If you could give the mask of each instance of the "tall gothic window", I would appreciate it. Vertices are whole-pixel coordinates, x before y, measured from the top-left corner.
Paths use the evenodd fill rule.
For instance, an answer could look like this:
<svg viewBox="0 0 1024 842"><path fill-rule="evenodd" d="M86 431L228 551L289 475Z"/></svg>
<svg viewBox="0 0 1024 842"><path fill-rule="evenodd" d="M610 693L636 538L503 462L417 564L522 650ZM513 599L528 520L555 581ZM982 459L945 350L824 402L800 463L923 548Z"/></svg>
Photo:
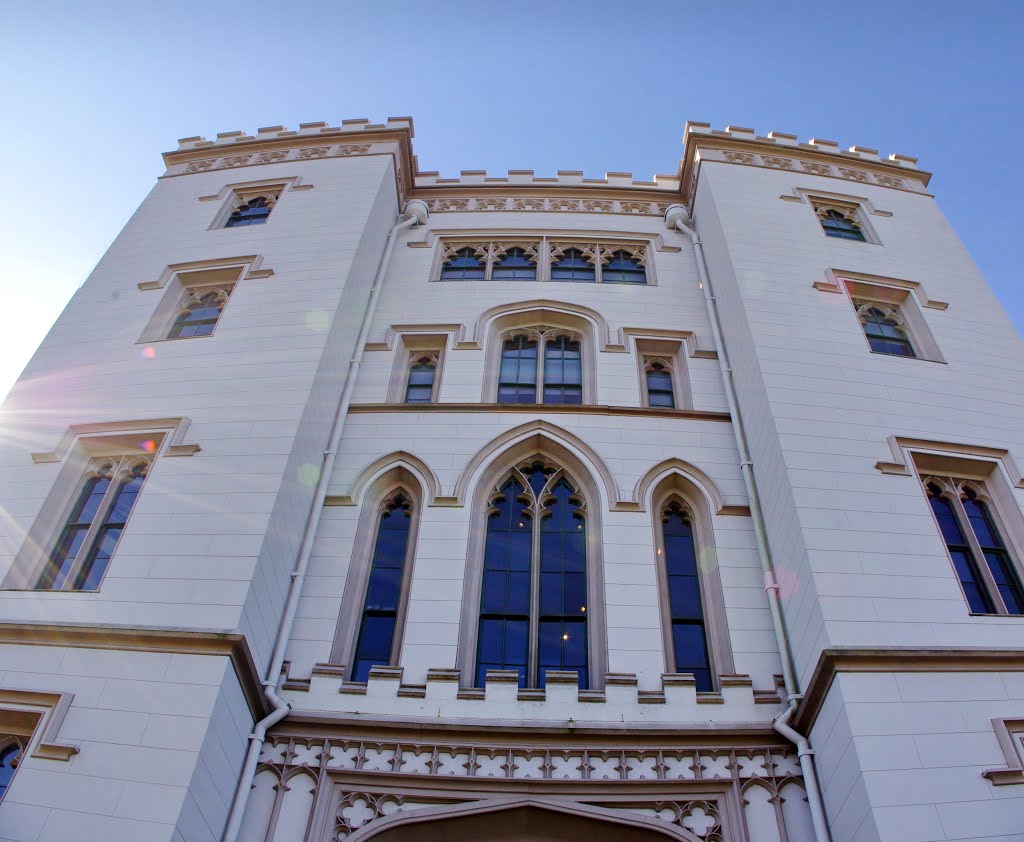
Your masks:
<svg viewBox="0 0 1024 842"><path fill-rule="evenodd" d="M547 670L576 671L581 689L588 686L587 574L585 504L573 481L562 471L538 460L519 466L499 484L491 498L486 532L477 645L476 686L484 686L487 670L516 670L520 687L544 687Z"/></svg>
<svg viewBox="0 0 1024 842"><path fill-rule="evenodd" d="M146 478L151 461L143 456L95 460L90 466L84 483L53 549L35 585L36 589L93 591L98 589Z"/></svg>
<svg viewBox="0 0 1024 842"><path fill-rule="evenodd" d="M881 303L859 300L853 301L872 352L884 354L909 357L916 356L905 326L904 318L898 307Z"/></svg>
<svg viewBox="0 0 1024 842"><path fill-rule="evenodd" d="M431 354L421 354L415 356L411 362L408 373L404 402L408 404L421 403L431 403L433 399L437 367L437 358Z"/></svg>
<svg viewBox="0 0 1024 842"><path fill-rule="evenodd" d="M211 335L220 317L230 295L230 288L225 288L188 290L169 334L170 338L188 338Z"/></svg>
<svg viewBox="0 0 1024 842"><path fill-rule="evenodd" d="M713 689L705 617L691 511L678 500L672 500L663 507L661 514L661 544L659 548L667 592L668 612L671 624L672 657L675 673L693 673L698 691L709 691Z"/></svg>
<svg viewBox="0 0 1024 842"><path fill-rule="evenodd" d="M1024 592L1015 562L1012 558L981 486L951 477L929 477L925 482L926 493L971 612L976 613L1024 614Z"/></svg>
<svg viewBox="0 0 1024 842"><path fill-rule="evenodd" d="M397 656L399 614L404 603L410 564L412 505L408 495L400 491L391 495L384 503L379 519L366 592L352 665L351 678L355 681L366 681L372 666L393 664Z"/></svg>
<svg viewBox="0 0 1024 842"><path fill-rule="evenodd" d="M497 403L508 403L581 404L583 399L582 362L582 351L580 338L574 334L557 329L533 328L506 338L502 345L498 382Z"/></svg>

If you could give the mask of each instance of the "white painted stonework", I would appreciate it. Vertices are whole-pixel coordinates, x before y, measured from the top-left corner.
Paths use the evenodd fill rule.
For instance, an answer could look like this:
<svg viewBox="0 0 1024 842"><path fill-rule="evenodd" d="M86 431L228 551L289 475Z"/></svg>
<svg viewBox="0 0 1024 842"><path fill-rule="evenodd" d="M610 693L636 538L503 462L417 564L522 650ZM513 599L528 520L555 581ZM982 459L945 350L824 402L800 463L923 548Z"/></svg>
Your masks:
<svg viewBox="0 0 1024 842"><path fill-rule="evenodd" d="M1023 572L1024 347L927 189L929 177L910 157L691 123L677 174L644 181L622 173L605 176L463 173L456 179L416 170L409 118L188 138L164 157L168 169L65 310L2 408L0 455L0 752L18 746L16 770L0 803L0 841L221 842L234 804L244 842L428 839L673 839L709 842L813 842L813 785L793 743L772 724L794 702L789 725L809 740L832 842L1024 841L1024 620L1005 595L972 612L920 479L935 478L987 505L1009 569ZM545 688L500 669L477 681L478 624L489 518L506 478L537 463L553 478L536 505L543 518L559 476L570 483L586 556L587 683L568 667L550 671ZM144 486L97 586L52 588L46 578L87 478L111 455L148 464ZM400 492L411 524L392 653L357 682L353 668L382 512ZM580 343L580 404L499 402L502 342L518 335ZM683 511L693 533L710 674L676 669L663 522ZM910 339L914 358L872 352L858 316L864 298L881 302ZM211 290L220 310L210 335L175 338L179 317ZM245 754L276 693L290 708L268 733L247 779ZM406 403L409 366L422 358L436 367L428 403ZM442 280L444 262L469 247L487 280ZM792 658L779 649L762 562L769 554ZM567 248L578 249L600 283L554 279ZM500 258L515 247L529 254L538 279L500 279ZM670 371L674 408L652 406L651 366ZM270 210L264 223L234 226L231 215L261 196ZM647 283L616 283L612 261L624 251ZM666 226L665 212L683 205L707 262L684 231ZM852 238L824 236L830 209L860 232ZM721 320L721 346L699 281L705 268ZM749 466L764 513L764 546L743 471ZM412 203L423 203L426 220L388 235ZM751 465L744 466L735 430L741 419ZM735 408L719 364L730 364ZM287 598L298 563L295 616ZM341 440L329 448L339 404ZM284 627L282 670L274 646Z"/></svg>

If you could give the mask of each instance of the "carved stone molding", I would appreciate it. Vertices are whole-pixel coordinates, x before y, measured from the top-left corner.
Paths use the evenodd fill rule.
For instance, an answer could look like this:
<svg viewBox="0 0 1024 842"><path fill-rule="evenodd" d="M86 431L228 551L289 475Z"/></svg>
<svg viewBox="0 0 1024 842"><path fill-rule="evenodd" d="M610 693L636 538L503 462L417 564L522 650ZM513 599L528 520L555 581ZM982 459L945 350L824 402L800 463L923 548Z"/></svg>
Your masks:
<svg viewBox="0 0 1024 842"><path fill-rule="evenodd" d="M456 212L519 211L598 213L657 216L663 216L672 202L640 200L585 199L565 197L532 197L487 195L478 197L440 198L426 199L431 213Z"/></svg>
<svg viewBox="0 0 1024 842"><path fill-rule="evenodd" d="M914 190L918 186L899 176L879 173L853 166L835 166L815 161L780 155L761 155L750 152L730 151L722 151L719 157L712 153L704 152L705 157L710 160L718 159L730 163L789 171L796 173L801 172L809 174L843 179L845 180L903 190Z"/></svg>
<svg viewBox="0 0 1024 842"><path fill-rule="evenodd" d="M174 166L170 174L175 175L188 174L235 168L245 166L294 161L303 161L334 157L351 157L371 154L373 144L339 144L299 147L290 149L276 150L258 153L229 155L190 161Z"/></svg>

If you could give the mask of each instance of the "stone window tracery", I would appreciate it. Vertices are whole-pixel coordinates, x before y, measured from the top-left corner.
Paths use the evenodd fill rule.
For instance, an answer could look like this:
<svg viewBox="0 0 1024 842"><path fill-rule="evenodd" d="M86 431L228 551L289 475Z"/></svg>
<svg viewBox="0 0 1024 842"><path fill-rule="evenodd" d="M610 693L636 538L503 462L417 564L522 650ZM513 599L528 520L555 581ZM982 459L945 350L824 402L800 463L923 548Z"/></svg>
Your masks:
<svg viewBox="0 0 1024 842"><path fill-rule="evenodd" d="M373 666L386 666L396 662L398 653L400 622L407 596L412 544L411 538L414 512L411 495L402 488L388 496L381 505L376 527L374 546L352 662L351 677L352 681L366 681Z"/></svg>
<svg viewBox="0 0 1024 842"><path fill-rule="evenodd" d="M649 407L660 408L676 408L672 367L666 360L659 358L647 359L644 369L645 377L646 402Z"/></svg>
<svg viewBox="0 0 1024 842"><path fill-rule="evenodd" d="M812 198L811 203L825 236L862 242L869 242L868 238L865 233L863 221L860 217L857 206L843 203L831 202Z"/></svg>
<svg viewBox="0 0 1024 842"><path fill-rule="evenodd" d="M212 335L233 289L232 285L223 287L202 287L188 288L167 338L181 339Z"/></svg>
<svg viewBox="0 0 1024 842"><path fill-rule="evenodd" d="M404 400L406 404L429 403L434 402L436 387L436 378L438 367L438 356L433 353L414 352L411 357L409 365Z"/></svg>
<svg viewBox="0 0 1024 842"><path fill-rule="evenodd" d="M536 327L515 330L506 334L502 342L498 378L497 403L581 404L583 399L582 340L579 334L560 328Z"/></svg>
<svg viewBox="0 0 1024 842"><path fill-rule="evenodd" d="M144 456L123 456L95 459L88 466L85 479L57 540L35 584L35 589L94 591L98 589L150 469L152 460Z"/></svg>
<svg viewBox="0 0 1024 842"><path fill-rule="evenodd" d="M279 200L284 189L283 185L265 186L253 187L246 189L237 189L232 192L229 204L229 210L223 224L224 228L242 227L265 223Z"/></svg>
<svg viewBox="0 0 1024 842"><path fill-rule="evenodd" d="M911 342L904 317L898 306L886 303L854 299L854 305L865 334L872 351L876 353L913 358L917 356Z"/></svg>
<svg viewBox="0 0 1024 842"><path fill-rule="evenodd" d="M648 243L621 241L568 241L541 237L505 241L447 241L443 243L439 280L520 281L553 281L560 282L649 284Z"/></svg>
<svg viewBox="0 0 1024 842"><path fill-rule="evenodd" d="M580 688L588 688L587 567L586 504L575 483L560 467L538 459L522 463L506 475L497 485L488 502L475 673L475 685L483 687L488 670L515 670L521 687L544 687L550 670L577 672Z"/></svg>
<svg viewBox="0 0 1024 842"><path fill-rule="evenodd" d="M922 478L925 491L971 613L1024 614L1024 590L1017 565L1004 538L1004 531L998 521L983 483L946 476L933 476Z"/></svg>

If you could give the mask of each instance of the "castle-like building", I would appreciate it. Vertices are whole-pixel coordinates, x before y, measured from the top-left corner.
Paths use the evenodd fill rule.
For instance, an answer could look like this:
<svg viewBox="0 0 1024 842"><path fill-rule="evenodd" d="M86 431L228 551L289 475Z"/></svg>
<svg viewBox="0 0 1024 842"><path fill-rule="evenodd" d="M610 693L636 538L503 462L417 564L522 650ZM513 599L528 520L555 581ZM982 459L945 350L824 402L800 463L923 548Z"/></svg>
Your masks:
<svg viewBox="0 0 1024 842"><path fill-rule="evenodd" d="M643 182L626 173L441 177L417 168L411 119L189 137L164 156L167 169L50 332L6 402L0 429L0 833L3 842L417 842L429 840L685 840L689 842L1018 842L1024 838L1024 346L932 197L914 158L782 134L688 123L679 171Z"/></svg>

